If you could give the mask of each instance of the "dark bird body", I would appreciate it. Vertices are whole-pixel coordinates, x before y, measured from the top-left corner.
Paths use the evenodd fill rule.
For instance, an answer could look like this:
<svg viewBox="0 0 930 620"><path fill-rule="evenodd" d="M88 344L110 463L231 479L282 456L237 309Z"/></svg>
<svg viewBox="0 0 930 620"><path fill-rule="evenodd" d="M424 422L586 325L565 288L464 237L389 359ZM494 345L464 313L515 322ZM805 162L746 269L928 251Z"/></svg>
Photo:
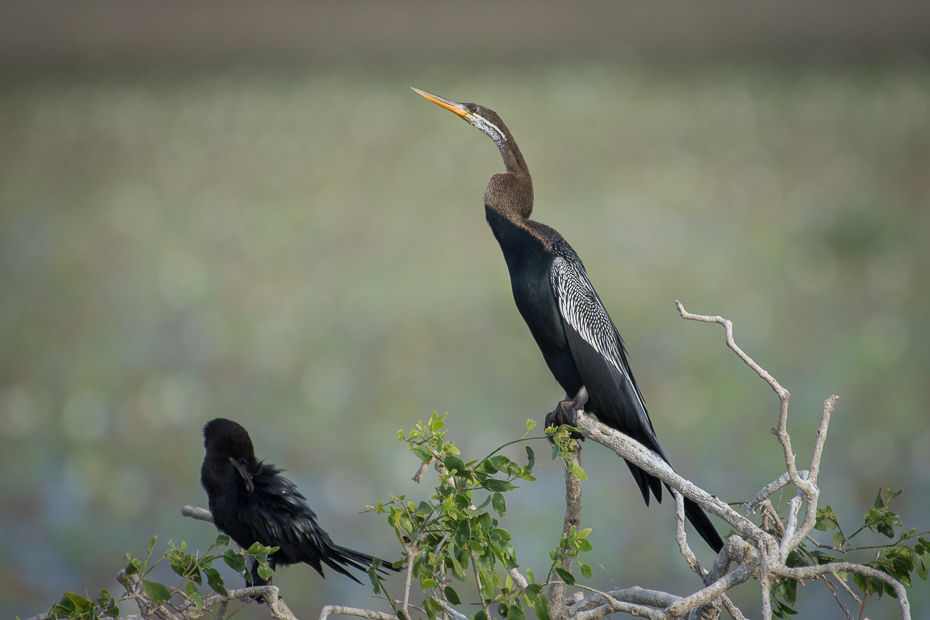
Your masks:
<svg viewBox="0 0 930 620"><path fill-rule="evenodd" d="M535 339L552 374L567 394L566 400L546 418L547 425L574 422L574 412L582 404L585 412L596 415L601 422L630 436L668 460L659 444L643 399L629 366L625 347L617 330L589 279L578 255L557 231L531 219L534 198L532 179L525 161L508 128L494 111L473 103L458 103L415 89L421 95L458 115L494 140L504 161L506 172L493 175L485 192L485 208L487 221L502 250L509 271L515 303ZM703 539L717 552L724 543L706 515L694 502L685 499L686 515ZM661 503L662 489L661 481L627 462L648 506L651 492Z"/></svg>
<svg viewBox="0 0 930 620"><path fill-rule="evenodd" d="M242 426L231 420L217 418L207 423L203 430L206 453L201 470L201 483L208 496L209 505L216 527L245 549L257 542L270 547L280 548L268 557L270 568L303 562L312 567L323 577L323 564L359 583L345 568L352 568L364 572L371 566L373 560L371 556L334 544L328 534L318 525L316 516L294 484L280 475L282 470L256 459L250 437ZM255 585L265 585L253 567L252 579Z"/></svg>

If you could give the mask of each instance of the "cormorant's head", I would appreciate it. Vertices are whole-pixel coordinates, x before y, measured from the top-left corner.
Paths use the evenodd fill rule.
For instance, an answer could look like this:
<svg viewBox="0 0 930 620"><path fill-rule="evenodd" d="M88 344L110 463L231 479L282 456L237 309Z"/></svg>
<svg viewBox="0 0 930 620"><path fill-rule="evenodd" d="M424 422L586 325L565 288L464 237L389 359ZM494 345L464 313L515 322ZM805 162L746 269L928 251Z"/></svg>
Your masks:
<svg viewBox="0 0 930 620"><path fill-rule="evenodd" d="M255 461L254 448L248 432L239 423L223 418L216 418L207 423L203 429L204 443L208 458L222 458L227 457L235 461L245 460L249 462Z"/></svg>
<svg viewBox="0 0 930 620"><path fill-rule="evenodd" d="M495 142L502 153L512 140L511 134L497 113L480 105L472 103L458 103L418 89L411 88L422 96L459 116L472 125L479 129L487 135Z"/></svg>

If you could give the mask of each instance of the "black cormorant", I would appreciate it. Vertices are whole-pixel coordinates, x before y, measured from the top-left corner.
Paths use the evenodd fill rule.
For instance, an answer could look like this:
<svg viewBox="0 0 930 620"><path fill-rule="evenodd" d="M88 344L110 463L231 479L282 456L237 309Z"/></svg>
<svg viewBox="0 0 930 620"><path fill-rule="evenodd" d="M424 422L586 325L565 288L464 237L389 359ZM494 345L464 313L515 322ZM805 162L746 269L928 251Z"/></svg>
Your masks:
<svg viewBox="0 0 930 620"><path fill-rule="evenodd" d="M206 424L203 431L206 452L201 471L201 483L208 496L209 505L216 527L246 550L256 542L269 547L280 547L267 558L270 568L302 562L308 564L324 577L322 564L360 583L346 568L352 568L364 572L373 564L371 556L334 544L329 536L317 523L316 516L294 484L280 475L283 470L257 460L249 434L239 423L223 418L216 418ZM266 585L266 581L260 578L253 566L252 579L253 585Z"/></svg>

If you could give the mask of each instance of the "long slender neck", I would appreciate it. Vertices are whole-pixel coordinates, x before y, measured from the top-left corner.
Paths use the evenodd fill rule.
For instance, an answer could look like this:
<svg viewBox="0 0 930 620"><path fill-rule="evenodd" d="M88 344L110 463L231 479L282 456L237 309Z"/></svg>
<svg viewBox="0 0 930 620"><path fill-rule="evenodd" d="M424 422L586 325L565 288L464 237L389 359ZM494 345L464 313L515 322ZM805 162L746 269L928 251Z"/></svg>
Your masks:
<svg viewBox="0 0 930 620"><path fill-rule="evenodd" d="M528 167L520 150L509 131L504 139L497 143L507 172L496 174L491 178L485 194L485 206L515 222L524 221L528 219L532 213L534 196L532 180Z"/></svg>

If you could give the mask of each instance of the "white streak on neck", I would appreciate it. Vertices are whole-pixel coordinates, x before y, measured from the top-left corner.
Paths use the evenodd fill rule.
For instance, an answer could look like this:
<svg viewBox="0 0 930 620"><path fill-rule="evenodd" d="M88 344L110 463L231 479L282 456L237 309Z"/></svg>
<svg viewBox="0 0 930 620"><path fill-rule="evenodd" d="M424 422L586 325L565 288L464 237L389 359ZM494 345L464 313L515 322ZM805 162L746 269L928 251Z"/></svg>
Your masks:
<svg viewBox="0 0 930 620"><path fill-rule="evenodd" d="M506 140L506 137L502 130L492 123L480 116L473 114L468 114L467 118L475 127L479 129L491 138L497 145L499 149L503 149L503 144Z"/></svg>

